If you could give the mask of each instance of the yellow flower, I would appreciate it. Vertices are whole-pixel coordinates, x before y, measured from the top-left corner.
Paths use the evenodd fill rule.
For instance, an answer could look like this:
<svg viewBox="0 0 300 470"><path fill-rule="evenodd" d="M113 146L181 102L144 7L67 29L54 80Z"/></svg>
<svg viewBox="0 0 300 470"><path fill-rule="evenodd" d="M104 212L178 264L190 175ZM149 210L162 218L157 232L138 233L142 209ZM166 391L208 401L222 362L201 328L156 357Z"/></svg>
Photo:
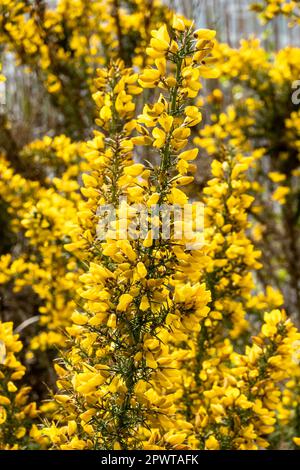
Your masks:
<svg viewBox="0 0 300 470"><path fill-rule="evenodd" d="M194 32L194 37L198 40L207 40L209 41L215 38L216 34L216 32L215 30L205 29L199 29Z"/></svg>
<svg viewBox="0 0 300 470"><path fill-rule="evenodd" d="M173 204L177 204L182 205L187 204L188 200L188 199L185 193L184 193L180 190L177 188L172 188L170 192L169 199L170 203Z"/></svg>
<svg viewBox="0 0 300 470"><path fill-rule="evenodd" d="M7 416L7 414L5 408L2 406L0 406L0 425L2 425L6 422Z"/></svg>
<svg viewBox="0 0 300 470"><path fill-rule="evenodd" d="M170 37L167 30L167 26L163 25L157 30L152 31L151 34L153 38L151 39L150 44L151 48L155 49L153 50L164 52L168 50L170 45Z"/></svg>
<svg viewBox="0 0 300 470"><path fill-rule="evenodd" d="M187 161L191 161L196 159L198 155L199 151L199 149L198 148L194 148L183 152L178 155L178 159L181 159Z"/></svg>
<svg viewBox="0 0 300 470"><path fill-rule="evenodd" d="M269 172L268 175L273 182L276 183L284 181L286 178L286 176L278 172Z"/></svg>
<svg viewBox="0 0 300 470"><path fill-rule="evenodd" d="M109 317L109 318L107 322L107 326L110 328L116 328L117 320L117 318L115 314L111 314Z"/></svg>
<svg viewBox="0 0 300 470"><path fill-rule="evenodd" d="M7 388L9 392L13 393L17 391L17 388L12 381L9 381L7 385Z"/></svg>
<svg viewBox="0 0 300 470"><path fill-rule="evenodd" d="M300 446L300 437L294 437L293 440L294 443L298 446Z"/></svg>
<svg viewBox="0 0 300 470"><path fill-rule="evenodd" d="M178 31L182 32L184 31L186 27L184 21L184 19L179 17L178 15L174 15L173 17L172 24L172 28Z"/></svg>
<svg viewBox="0 0 300 470"><path fill-rule="evenodd" d="M72 315L72 320L75 324L80 325L85 325L88 321L88 317L86 315L80 314L81 313L75 311Z"/></svg>
<svg viewBox="0 0 300 470"><path fill-rule="evenodd" d="M133 300L133 299L132 295L128 294L122 294L119 299L118 305L117 306L117 310L122 312L126 311L128 307L131 303Z"/></svg>
<svg viewBox="0 0 300 470"><path fill-rule="evenodd" d="M136 269L137 273L140 278L145 278L147 275L147 270L144 264L145 263L139 262L138 263Z"/></svg>
<svg viewBox="0 0 300 470"><path fill-rule="evenodd" d="M164 144L166 140L166 133L161 129L157 127L155 127L152 132L152 134L154 138L153 146L159 148L163 147Z"/></svg>
<svg viewBox="0 0 300 470"><path fill-rule="evenodd" d="M220 445L217 439L212 435L207 439L205 441L205 448L209 450L218 450L220 447Z"/></svg>
<svg viewBox="0 0 300 470"><path fill-rule="evenodd" d="M275 201L279 202L281 204L285 204L286 200L286 197L290 192L291 191L289 187L283 186L279 186L272 195L272 199Z"/></svg>
<svg viewBox="0 0 300 470"><path fill-rule="evenodd" d="M135 163L137 164L134 164L125 168L124 171L125 174L127 175L134 176L138 176L142 173L145 168L143 164Z"/></svg>
<svg viewBox="0 0 300 470"><path fill-rule="evenodd" d="M160 70L152 69L145 69L143 73L140 75L139 80L138 79L140 85L144 88L154 88L158 85L160 80L161 74Z"/></svg>

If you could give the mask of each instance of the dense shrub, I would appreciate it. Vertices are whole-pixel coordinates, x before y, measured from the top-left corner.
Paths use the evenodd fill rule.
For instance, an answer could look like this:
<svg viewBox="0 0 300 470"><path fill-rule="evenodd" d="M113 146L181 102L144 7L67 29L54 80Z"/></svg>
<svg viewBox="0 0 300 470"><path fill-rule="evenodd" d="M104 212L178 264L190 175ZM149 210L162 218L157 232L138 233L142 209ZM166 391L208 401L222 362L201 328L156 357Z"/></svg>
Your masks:
<svg viewBox="0 0 300 470"><path fill-rule="evenodd" d="M0 42L4 58L13 57L16 66L36 78L54 114L53 126L44 137L34 130L31 141L21 142L7 113L2 111L0 137L0 200L1 224L0 291L1 309L0 332L0 449L235 449L295 448L300 442L300 340L299 207L299 105L292 97L299 70L299 49L291 47L269 54L256 39L244 40L238 50L217 42L214 29L196 29L191 21L155 1L106 1L62 0L52 10L43 2L0 1ZM280 1L254 7L266 21L281 13L297 19L297 10ZM189 206L188 218L175 216ZM200 94L204 82L214 91ZM117 216L107 221L107 207Z"/></svg>

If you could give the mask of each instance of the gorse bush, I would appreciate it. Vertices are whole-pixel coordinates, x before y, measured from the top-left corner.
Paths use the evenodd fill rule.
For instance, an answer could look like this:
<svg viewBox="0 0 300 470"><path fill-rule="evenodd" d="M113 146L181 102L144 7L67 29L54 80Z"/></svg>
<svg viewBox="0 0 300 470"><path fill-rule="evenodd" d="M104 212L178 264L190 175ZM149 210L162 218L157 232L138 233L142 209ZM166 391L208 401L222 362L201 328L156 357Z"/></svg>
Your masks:
<svg viewBox="0 0 300 470"><path fill-rule="evenodd" d="M18 62L36 73L46 92L50 94L50 100L64 127L69 135L78 139L85 135L93 121L93 104L90 98L93 77L97 67L121 56L128 66L132 63L143 67L145 58L144 51L149 42L150 32L156 22L171 18L171 13L157 1L139 0L106 1L102 2L86 0L75 1L69 0L60 1L55 9L48 8L45 1L24 2L12 0L3 0L0 4L1 24L0 39L16 56Z"/></svg>
<svg viewBox="0 0 300 470"><path fill-rule="evenodd" d="M296 448L300 443L300 361L298 247L299 217L299 104L292 102L293 85L299 70L299 49L290 47L268 55L256 39L245 40L237 50L216 42L216 30L201 28L155 1L62 1L52 10L42 2L0 1L0 41L5 57L13 55L17 65L36 77L56 115L53 128L44 136L35 134L24 144L19 142L8 112L1 115L0 148L0 208L3 238L0 261L0 449L39 449L176 450L180 449L241 450ZM278 13L297 15L293 8L270 1L262 16L269 20ZM204 81L213 87L207 98L202 89ZM177 217L189 208L188 217ZM114 218L107 218L107 210L113 211Z"/></svg>
<svg viewBox="0 0 300 470"><path fill-rule="evenodd" d="M0 359L1 369L0 376L1 380L0 397L1 449L16 449L26 447L30 441L30 435L33 419L37 417L38 411L35 402L29 402L30 387L24 385L18 386L19 381L22 379L25 373L25 368L18 359L18 354L22 348L22 343L19 341L18 336L13 334L13 324L9 322L0 324L0 340L1 354Z"/></svg>
<svg viewBox="0 0 300 470"><path fill-rule="evenodd" d="M249 179L251 186L251 194L256 198L250 210L255 221L252 237L262 254L263 268L259 274L260 281L266 288L270 281L285 295L285 306L289 314L298 322L300 300L298 259L299 247L299 128L299 108L300 102L297 89L299 73L299 48L287 47L276 53L268 54L257 39L242 41L240 49L235 50L224 44L218 46L217 56L223 57L221 72L224 82L223 91L229 80L232 85L229 105L221 110L220 99L223 95L222 89L216 88L210 98L214 108L210 123L201 129L199 137L195 137L195 143L201 146L205 152L213 156L218 155L224 144L255 156L255 164Z"/></svg>

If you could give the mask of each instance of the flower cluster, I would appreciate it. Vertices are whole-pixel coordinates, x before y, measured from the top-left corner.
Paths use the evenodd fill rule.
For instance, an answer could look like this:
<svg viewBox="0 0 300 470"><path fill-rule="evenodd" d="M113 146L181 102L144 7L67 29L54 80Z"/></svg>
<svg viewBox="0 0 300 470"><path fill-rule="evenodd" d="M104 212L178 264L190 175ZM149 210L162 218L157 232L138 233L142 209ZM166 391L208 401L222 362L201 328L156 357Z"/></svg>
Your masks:
<svg viewBox="0 0 300 470"><path fill-rule="evenodd" d="M171 17L170 11L156 0L152 1L144 0L124 1L108 0L101 2L94 0L60 0L54 8L46 6L43 1L38 4L16 0L0 0L0 43L15 55L17 61L29 67L33 71L37 69L45 90L51 97L51 101L64 120L70 136L81 138L85 135L83 131L92 125L94 107L90 96L93 89L93 78L96 68L120 57L128 64L134 63L138 67L144 67L145 48L148 43L150 32L154 25Z"/></svg>
<svg viewBox="0 0 300 470"><path fill-rule="evenodd" d="M300 17L299 2L292 0L263 0L263 1L251 4L251 9L259 13L259 16L263 23L266 23L273 19L279 15L283 15L292 20L291 21L290 25L293 25L299 23Z"/></svg>
<svg viewBox="0 0 300 470"><path fill-rule="evenodd" d="M298 240L299 229L297 204L299 187L299 133L298 122L299 108L298 91L295 87L299 76L299 49L289 46L276 53L268 54L256 38L241 42L240 48L233 49L223 44L216 46L216 56L226 58L220 67L222 76L226 79L227 87L231 84L232 89L231 104L224 109L222 101L215 99L213 93L210 101L212 110L211 121L200 132L200 137L195 139L195 143L203 148L205 152L214 157L218 155L224 144L229 145L244 153L255 156L255 164L251 172L251 190L255 200L251 212L256 221L253 231L253 239L261 249L264 268L261 273L261 278L266 288L271 279L276 286L284 291L288 312L296 317L299 310L299 274L294 261L299 251Z"/></svg>
<svg viewBox="0 0 300 470"><path fill-rule="evenodd" d="M278 418L277 411L282 400L280 383L289 377L291 369L291 355L295 342L299 341L299 333L283 313L278 310L274 310L264 315L264 323L259 334L253 338L253 345L246 347L245 355L234 353L227 341L219 351L218 358L210 358L210 366L206 365L207 369L206 377L202 376L205 388L197 420L200 434L206 449L227 449L252 450L269 447L270 443L268 436L275 431ZM210 382L209 388L206 383Z"/></svg>
<svg viewBox="0 0 300 470"><path fill-rule="evenodd" d="M118 62L106 72L100 71L96 83L98 90L94 96L99 109L98 123L102 128L102 132L97 131L87 156L93 171L83 177L85 185L82 191L87 200L79 214L80 230L78 241L67 245L68 250L88 250L87 272L80 277L83 286L80 290L83 306L72 315L74 325L66 330L75 339L72 348L67 355L64 367L60 367L59 393L55 399L65 405L61 413L67 422L64 428L54 426L42 430L61 449L88 448L170 448L189 443L192 447L194 438L190 425L178 411L176 404L181 397L179 363L185 359L187 352L173 347L198 331L199 320L206 315L209 292L189 274L189 267L198 260L184 251L183 245L174 243L172 233L169 240L155 239L151 229L137 239L135 231L130 232L129 239L114 237L113 231L109 232L108 239L101 243L95 232L97 209L108 202L123 210L118 204L121 196L127 196L128 225L132 224L137 214L130 210L133 202L142 202L147 206L154 204L184 204L188 197L177 187L187 181L175 170L196 157L195 150L183 151L193 126L202 119L197 107L185 106L186 99L194 96L200 87L198 79L202 71L208 73L201 61L211 51L213 31L191 31L179 18L175 18L172 31L172 41L165 25L153 32L148 55L160 55L155 60L155 67L145 69L138 81L143 88L154 87L158 77L165 95L161 94L157 102L145 106L137 121L132 120L135 107L132 95L142 92L137 83L137 76ZM134 145L147 145L153 143L153 151L159 152L159 166L148 166L131 161ZM74 418L75 409L82 418L71 435L68 430ZM181 424L182 432L178 433L174 426L176 422ZM135 128L141 136L130 137ZM174 71L167 77L169 62ZM187 273L180 276L181 267ZM185 257L192 258L187 265ZM184 280L190 277L187 285Z"/></svg>
<svg viewBox="0 0 300 470"><path fill-rule="evenodd" d="M30 448L30 442L34 448L35 444L33 439L34 431L32 428L32 420L36 418L38 414L36 403L30 401L29 396L31 388L24 385L18 386L18 384L25 374L25 368L21 363L18 356L22 348L22 344L19 340L19 336L13 333L13 325L10 321L6 323L0 322L0 449L5 450Z"/></svg>
<svg viewBox="0 0 300 470"><path fill-rule="evenodd" d="M41 141L35 141L22 149L22 158L26 161L35 162L35 168L42 182L30 180L15 172L5 157L1 157L0 166L1 171L0 190L1 198L6 205L9 218L9 226L12 233L22 241L24 249L21 254L4 254L1 258L2 273L0 283L11 285L15 294L29 287L38 295L38 311L33 311L32 315L40 314L39 327L30 345L34 349L46 349L55 345L63 346L66 342L62 328L70 323L71 314L74 307L74 300L80 268L75 258L70 257L64 248L64 242L68 240L71 221L76 219L78 206L80 199L78 179L85 166L83 155L84 147L82 143L73 143L63 135L53 139L46 137Z"/></svg>
<svg viewBox="0 0 300 470"><path fill-rule="evenodd" d="M300 49L291 46L275 53L267 53L256 38L242 41L238 50L217 42L215 30L194 27L194 23L155 1L141 0L60 0L53 9L43 3L0 0L0 43L30 74L35 73L56 112L46 136L34 129L35 140L22 136L19 143L8 115L1 114L0 145L0 222L3 232L0 250L0 449L119 450L244 450L294 448L300 445L300 333L296 326L300 309L299 234L299 131L300 111L292 85L300 74ZM273 11L289 13L282 2L267 2L278 5ZM209 79L210 95L198 96ZM42 391L35 381L43 382L45 374L48 390Z"/></svg>

